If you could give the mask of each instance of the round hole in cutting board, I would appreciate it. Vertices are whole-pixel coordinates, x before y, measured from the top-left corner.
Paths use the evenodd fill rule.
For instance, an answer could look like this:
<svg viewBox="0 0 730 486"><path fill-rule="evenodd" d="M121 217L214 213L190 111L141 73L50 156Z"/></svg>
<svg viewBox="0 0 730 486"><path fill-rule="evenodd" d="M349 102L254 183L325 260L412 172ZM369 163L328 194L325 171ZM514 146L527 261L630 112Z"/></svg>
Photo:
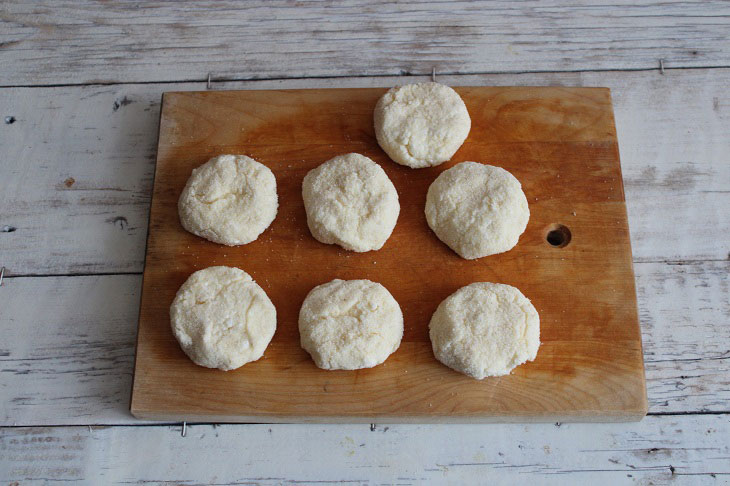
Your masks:
<svg viewBox="0 0 730 486"><path fill-rule="evenodd" d="M555 224L550 226L546 235L546 239L548 243L552 246L557 248L561 248L566 246L570 243L572 235L568 227L560 224Z"/></svg>

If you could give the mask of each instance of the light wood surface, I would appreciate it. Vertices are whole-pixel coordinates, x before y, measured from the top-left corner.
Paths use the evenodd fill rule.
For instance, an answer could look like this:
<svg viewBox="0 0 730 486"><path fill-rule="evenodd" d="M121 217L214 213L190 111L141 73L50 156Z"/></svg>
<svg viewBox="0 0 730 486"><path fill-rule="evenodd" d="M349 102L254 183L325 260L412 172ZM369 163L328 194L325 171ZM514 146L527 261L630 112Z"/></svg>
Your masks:
<svg viewBox="0 0 730 486"><path fill-rule="evenodd" d="M450 163L424 170L414 170L392 163L377 145L372 128L372 111L384 89L363 89L168 93L164 96L141 307L131 412L140 418L241 421L271 421L596 420L633 420L645 415L647 405L627 219L609 90L600 88L461 88L457 89L472 114L472 132ZM169 307L179 286L195 270L221 264L243 268L263 287L277 308L277 331L263 359L227 373L195 366L180 350L169 328ZM510 376L476 381L444 367L433 358L426 325L439 302L460 287L475 281L505 282L521 289L532 301L541 316L541 348L535 361L517 368ZM299 345L297 318L300 305L311 288L334 278L365 278L384 284L398 301L404 313L405 331L400 348L383 365L367 370L330 372L317 369ZM492 163L508 169L521 181L531 207L531 220L517 247L506 253L472 261L461 259L437 239L428 228L423 211L428 186L439 173L463 159ZM335 155L357 151L379 162L396 186L402 210L394 233L381 251L356 254L317 242L308 233L300 186L305 173ZM178 221L176 201L193 168L220 153L246 153L268 166L276 175L280 209L274 224L254 242L236 249L214 244L185 232ZM563 249L550 246L545 236L557 223L568 227L573 239Z"/></svg>
<svg viewBox="0 0 730 486"><path fill-rule="evenodd" d="M326 483L368 485L470 484L474 483L511 484L529 479L539 485L592 484L603 486L630 484L644 485L683 484L723 485L730 476L730 451L727 444L730 422L727 416L653 416L632 424L495 424L381 425L269 424L187 425L185 438L181 436L181 426L17 428L7 429L0 443L10 472L2 479L44 478L49 485L60 481L113 484L167 484L282 485ZM294 460L286 461L270 457L277 454ZM186 478L169 481L164 478Z"/></svg>
<svg viewBox="0 0 730 486"><path fill-rule="evenodd" d="M15 114L15 124L0 124L0 226L15 225L16 232L0 234L0 265L7 266L0 297L0 430L0 478L4 483L159 484L271 484L330 481L376 484L468 483L476 480L498 484L722 484L728 476L727 416L730 411L730 297L728 247L730 192L729 83L726 2L487 2L446 15L444 1L379 5L365 13L353 2L343 3L345 11L330 7L332 29L359 15L355 34L312 33L325 3L270 3L263 9L250 2L225 2L225 19L200 7L202 3L119 2L9 1L0 3L0 87L0 105L0 118ZM636 424L478 425L377 426L373 433L368 425L229 425L188 428L187 438L180 437L180 427L142 425L127 413L161 92L204 89L207 72L213 72L212 89L287 89L341 87L386 87L427 77L366 77L373 71L427 73L437 66L440 81L453 85L610 86L614 104L633 249L651 416ZM384 39L380 31L395 9L408 10ZM126 424L120 428L51 427L56 424ZM463 72L512 73L446 76L443 61ZM260 81L260 67L289 79ZM308 47L310 53L289 55L293 45ZM338 78L312 78L313 67ZM259 32L255 39L238 40L246 31ZM116 83L104 86L83 81L102 79ZM117 349L103 346L109 334ZM223 77L253 81L216 82ZM134 5L147 15L132 15ZM278 50L279 39L290 39Z"/></svg>
<svg viewBox="0 0 730 486"><path fill-rule="evenodd" d="M142 2L126 1L100 3L92 0L7 0L0 5L0 43L4 57L13 67L0 75L0 83L7 85L205 80L209 71L218 79L240 79L429 74L434 65L440 73L459 74L507 72L574 71L622 69L659 69L660 58L666 68L729 66L730 48L727 38L729 5L726 1L639 0L627 3L621 0L567 1L555 0L499 1L430 1L406 2L342 0L304 3L261 0L241 2L231 1Z"/></svg>

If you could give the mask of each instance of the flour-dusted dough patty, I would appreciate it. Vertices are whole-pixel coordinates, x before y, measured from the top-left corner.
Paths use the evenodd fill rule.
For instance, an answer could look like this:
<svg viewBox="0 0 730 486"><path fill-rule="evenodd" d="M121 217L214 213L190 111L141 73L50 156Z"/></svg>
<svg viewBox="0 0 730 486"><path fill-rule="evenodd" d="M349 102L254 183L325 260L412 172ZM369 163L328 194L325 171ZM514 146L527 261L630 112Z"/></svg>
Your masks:
<svg viewBox="0 0 730 486"><path fill-rule="evenodd" d="M194 272L179 289L170 309L172 330L184 352L198 365L223 370L232 370L261 357L273 336L276 328L276 309L262 288L245 272L237 268L221 266L215 266Z"/></svg>
<svg viewBox="0 0 730 486"><path fill-rule="evenodd" d="M438 238L465 259L474 259L507 251L516 245L529 220L529 210L527 200L519 182L512 174L502 168L471 162L463 162L441 173L428 189L425 211L427 222Z"/></svg>
<svg viewBox="0 0 730 486"><path fill-rule="evenodd" d="M442 301L432 317L429 327L433 351L437 359L450 368L477 379L489 376L499 376L509 374L511 370L527 361L535 359L540 343L539 315L533 305L517 288L503 284L479 282L463 287Z"/></svg>
<svg viewBox="0 0 730 486"><path fill-rule="evenodd" d="M187 231L217 243L232 246L246 244L256 239L272 222L276 217L278 206L275 177L269 168L251 158L241 155L221 155L211 159L193 171L178 201L178 209L181 223Z"/></svg>
<svg viewBox="0 0 730 486"><path fill-rule="evenodd" d="M382 363L399 347L403 333L403 316L399 305L386 288L380 284L367 280L342 280L336 279L313 288L304 301L299 314L299 326L301 345L312 357L318 367L331 370L336 369L351 370L372 367Z"/></svg>
<svg viewBox="0 0 730 486"><path fill-rule="evenodd" d="M305 176L302 187L303 198L307 215L307 223L312 234L318 241L328 244L335 243L348 250L362 252L380 249L391 235L396 223L400 209L397 191L383 169L369 158L356 153L351 153L335 157L312 170Z"/></svg>
<svg viewBox="0 0 730 486"><path fill-rule="evenodd" d="M471 127L471 121L466 107L460 96L450 87L436 83L421 83L395 87L391 89L378 101L374 113L374 124L377 141L390 158L399 164L415 168L420 168L438 165L450 159L466 139Z"/></svg>

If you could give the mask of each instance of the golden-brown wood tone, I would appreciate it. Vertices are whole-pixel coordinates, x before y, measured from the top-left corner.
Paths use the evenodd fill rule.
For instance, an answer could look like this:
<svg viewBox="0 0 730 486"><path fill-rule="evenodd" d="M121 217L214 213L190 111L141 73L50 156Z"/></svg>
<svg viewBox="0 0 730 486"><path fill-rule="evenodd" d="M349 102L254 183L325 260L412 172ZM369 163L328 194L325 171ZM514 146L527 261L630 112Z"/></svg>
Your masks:
<svg viewBox="0 0 730 486"><path fill-rule="evenodd" d="M602 88L508 88L458 87L473 120L470 136L450 162L434 168L414 170L392 163L374 141L372 110L383 89L198 92L164 94L142 298L131 411L137 418L224 421L333 421L370 422L636 420L645 415L647 407L642 354L627 219L610 92ZM277 331L263 358L230 373L194 366L179 348L170 330L169 307L178 288L192 272L213 265L238 266L250 274L265 290L278 310ZM510 376L475 381L444 367L432 356L427 323L440 301L458 288L475 281L501 282L516 286L533 302L541 317L541 346L536 360L517 368ZM402 345L383 365L360 371L326 371L318 369L299 345L297 322L299 308L310 288L335 278L365 278L382 283L401 305L406 323ZM428 228L423 211L428 186L440 172L465 159L501 166L520 179L532 212L527 229L513 251L472 261L463 260L437 239ZM308 231L300 186L306 172L337 154L360 152L381 164L399 191L401 213L393 234L380 251L358 254L315 241ZM178 219L176 201L193 168L221 153L246 154L268 166L276 175L280 205L277 219L254 243L232 248L214 244L183 231ZM573 237L567 247L553 247L546 240L546 233L557 224L567 226Z"/></svg>

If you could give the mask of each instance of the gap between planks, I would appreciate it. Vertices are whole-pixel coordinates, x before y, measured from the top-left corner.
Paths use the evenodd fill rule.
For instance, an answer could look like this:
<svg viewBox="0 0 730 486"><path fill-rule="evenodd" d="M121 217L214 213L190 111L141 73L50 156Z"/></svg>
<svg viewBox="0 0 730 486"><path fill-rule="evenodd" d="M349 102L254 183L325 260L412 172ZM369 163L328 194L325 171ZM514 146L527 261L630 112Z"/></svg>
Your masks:
<svg viewBox="0 0 730 486"><path fill-rule="evenodd" d="M354 79L367 78L420 77L431 77L434 72L420 73L405 70L398 72L383 74L336 75L276 77L216 77L208 78L214 73L209 73L201 79L197 78L145 81L123 81L119 80L94 82L34 84L0 84L0 88L42 88L139 85L175 84L194 83L209 83L214 88L217 83L240 82L259 82L280 81ZM503 75L548 74L595 73L650 72L655 71L662 76L665 71L698 71L730 68L730 64L726 65L686 66L663 66L659 65L655 68L622 68L559 70L517 70L493 71L435 72L437 80L439 76Z"/></svg>
<svg viewBox="0 0 730 486"><path fill-rule="evenodd" d="M132 271L128 272L120 271L118 272L97 272L75 273L54 273L44 274L34 273L7 275L2 278L5 280L24 278L66 277L110 276L127 275L142 275L144 271ZM653 259L651 260L637 259L632 260L634 265L659 263L661 264L681 266L715 262L724 262L730 260L730 255L725 259L689 259L685 260L661 259Z"/></svg>
<svg viewBox="0 0 730 486"><path fill-rule="evenodd" d="M508 484L514 475L540 475L539 484L584 484L585 473L602 473L591 478L596 485L636 482L643 484L663 484L679 475L705 475L712 478L730 473L727 464L728 450L726 438L730 427L727 417L651 417L634 424L509 424L432 426L396 425L370 427L366 424L352 425L249 424L245 428L211 424L188 424L186 438L181 438L181 424L125 427L71 428L30 427L6 430L3 438L4 454L0 463L9 467L6 482L52 478L57 481L90 480L101 471L106 482L154 482L174 469L177 482L201 484L239 484L243 481L270 484L297 482L334 482L346 479L362 484L399 481L405 483L442 482L463 483L475 477L489 477L491 482ZM323 469L315 466L324 462L333 466ZM301 444L318 444L318 447L301 448ZM276 461L280 457L296 458L292 461Z"/></svg>
<svg viewBox="0 0 730 486"><path fill-rule="evenodd" d="M236 426L259 425L275 425L280 426L295 425L318 426L346 425L366 427L372 431L374 426L378 427L379 423L363 423L357 422L349 423L285 422L238 422L216 421L152 421L140 420L139 422L125 423L101 423L91 422L87 424L65 424L61 423L36 425L22 424L0 425L0 430L38 427L59 428L90 427L95 428L128 427L154 427L179 426L185 423L187 427L202 425L232 425ZM730 415L730 409L720 411L688 411L666 412L648 412L645 417L715 416L721 416ZM427 425L454 426L466 425L466 423L412 422L397 423L389 422L383 426L404 425L412 426ZM492 423L477 423L473 425L485 426L508 425L546 425L551 422L501 422L497 421ZM582 425L603 424L630 424L638 422L562 422L558 421L553 424L558 427L564 424Z"/></svg>

